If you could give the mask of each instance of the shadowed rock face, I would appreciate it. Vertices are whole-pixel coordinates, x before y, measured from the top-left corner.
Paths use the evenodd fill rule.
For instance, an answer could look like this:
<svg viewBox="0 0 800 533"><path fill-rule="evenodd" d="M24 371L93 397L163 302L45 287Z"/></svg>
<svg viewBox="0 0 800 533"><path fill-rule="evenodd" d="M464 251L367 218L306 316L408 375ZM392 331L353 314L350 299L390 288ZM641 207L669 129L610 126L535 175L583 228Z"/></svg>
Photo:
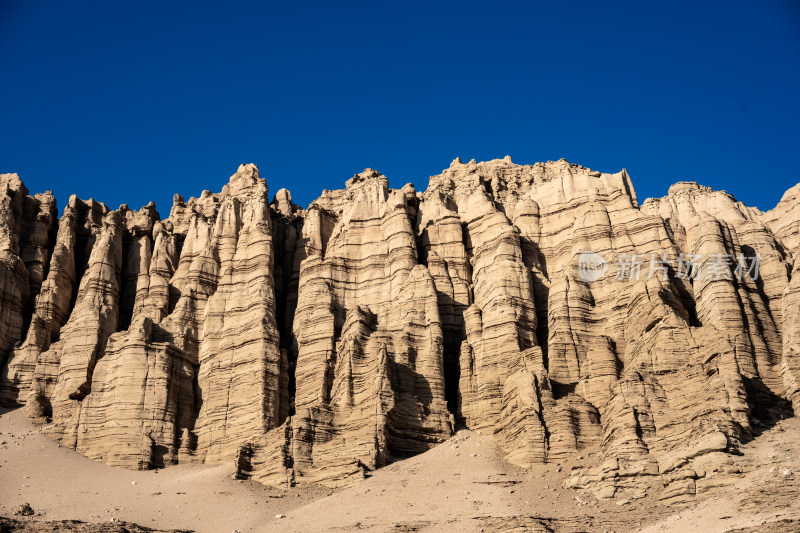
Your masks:
<svg viewBox="0 0 800 533"><path fill-rule="evenodd" d="M598 467L574 473L568 484L607 496L636 488L659 475L667 498L686 498L698 490L688 465L701 454L735 451L739 444L800 405L800 261L800 195L796 186L767 214L741 204L728 194L685 181L671 187L668 196L639 203L627 171L607 175L563 161L516 166L507 158L480 163L455 161L420 194L411 184L392 190L381 173L368 169L348 180L344 189L325 192L305 210L293 204L288 190L280 189L270 204L266 183L254 165L242 165L218 195L207 191L186 201L176 194L169 218L161 220L152 203L137 211L71 198L59 221L51 193L30 197L16 174L0 175L0 354L5 361L0 378L0 399L7 404L22 404L53 438L96 460L133 469L181 463L237 461L238 475L274 484L315 481L333 486L347 484L390 461L422 452L447 439L459 425L495 435L510 462L522 466L596 453ZM584 257L598 258L603 268L586 275ZM701 271L686 277L687 262Z"/></svg>

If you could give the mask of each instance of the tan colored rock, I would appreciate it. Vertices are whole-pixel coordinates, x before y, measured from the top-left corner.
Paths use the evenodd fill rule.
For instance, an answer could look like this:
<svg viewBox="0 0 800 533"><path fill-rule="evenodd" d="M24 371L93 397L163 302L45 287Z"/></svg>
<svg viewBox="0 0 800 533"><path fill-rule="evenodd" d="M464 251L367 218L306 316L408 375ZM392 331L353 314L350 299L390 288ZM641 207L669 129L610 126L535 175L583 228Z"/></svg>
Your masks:
<svg viewBox="0 0 800 533"><path fill-rule="evenodd" d="M386 177L370 168L348 180L344 189L326 191L305 210L292 203L290 191L281 188L270 203L266 183L254 165L242 165L218 194L204 190L198 199L175 196L169 218L161 220L152 203L138 211L71 199L55 231L52 195L29 197L17 175L2 175L0 218L0 350L8 359L0 377L0 400L21 404L57 440L96 460L136 469L188 462L235 462L238 476L276 485L311 482L343 486L394 460L425 451L448 438L459 424L494 436L512 463L523 466L589 455L597 460L570 476L567 485L624 501L646 492L668 501L684 501L711 484L696 466L706 457L734 451L759 428L789 414L800 402L800 344L797 258L800 235L797 187L789 190L775 209L765 213L694 182L677 182L664 197L639 203L626 170L609 175L563 161L518 166L509 157L486 162L453 162L420 193L412 183L392 190ZM687 277L687 262L701 270Z"/></svg>
<svg viewBox="0 0 800 533"><path fill-rule="evenodd" d="M35 390L36 402L49 404L52 410L53 425L47 431L67 446L76 448L84 398L92 391L92 376L96 363L104 354L109 336L116 331L119 318L119 288L122 265L122 228L119 212L109 212L102 218L102 226L91 249L87 268L81 279L75 305L68 321L61 329L61 342L58 375L51 396L39 397L40 390Z"/></svg>
<svg viewBox="0 0 800 533"><path fill-rule="evenodd" d="M178 463L182 452L186 453L193 443L183 442L184 430L192 426L196 417L194 397L194 384L197 380L195 365L169 342L167 333L146 316L135 320L127 331L115 334L109 338L103 358L97 362L93 372L92 391L82 402L78 437L75 448L86 456L113 465L134 468L162 467L166 465Z"/></svg>
<svg viewBox="0 0 800 533"><path fill-rule="evenodd" d="M409 217L408 192L389 189L387 179L374 170L368 169L348 180L346 190L328 191L307 210L296 258L300 270L298 303L294 318L294 333L297 343L295 410L283 429L276 430L264 440L256 441L250 468L239 473L274 484L289 481L315 481L338 486L363 476L365 472L397 458L419 453L451 436L451 421L445 405L442 359L442 332L433 280L427 268L418 264L414 233ZM274 452L273 438L283 443L280 455Z"/></svg>
<svg viewBox="0 0 800 533"><path fill-rule="evenodd" d="M793 404L796 413L800 407L800 322L797 318L800 308L800 246L800 183L787 191L776 207L763 215L762 219L780 244L779 250L787 256L787 263L793 262L793 267L787 266L788 282L783 290L780 308L783 319L782 357L780 370L787 397Z"/></svg>
<svg viewBox="0 0 800 533"><path fill-rule="evenodd" d="M31 197L17 174L0 174L0 362L4 366L14 344L22 339L30 323L35 301L47 271L49 260L49 239L52 224L56 217L55 200L50 192Z"/></svg>
<svg viewBox="0 0 800 533"><path fill-rule="evenodd" d="M782 198L775 208L763 214L762 219L770 230L781 242L786 251L796 256L800 245L800 184L798 184L786 191Z"/></svg>
<svg viewBox="0 0 800 533"><path fill-rule="evenodd" d="M217 276L216 289L206 302L198 357L199 367L197 384L200 391L202 403L195 428L198 440L198 453L204 453L210 462L232 458L240 442L276 426L282 421L281 390L289 385L282 382L282 362L275 316L273 269L274 254L272 241L268 190L255 165L242 165L220 194L220 205L209 248Z"/></svg>

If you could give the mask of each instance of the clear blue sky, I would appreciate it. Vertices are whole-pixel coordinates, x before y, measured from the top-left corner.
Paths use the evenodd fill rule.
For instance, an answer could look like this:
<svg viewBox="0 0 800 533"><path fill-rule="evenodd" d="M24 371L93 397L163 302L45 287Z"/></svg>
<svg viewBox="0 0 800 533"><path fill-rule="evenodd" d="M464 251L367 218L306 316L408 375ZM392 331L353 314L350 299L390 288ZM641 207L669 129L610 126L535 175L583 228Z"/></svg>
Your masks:
<svg viewBox="0 0 800 533"><path fill-rule="evenodd" d="M688 179L728 191L749 204L771 209L785 190L800 180L800 4L797 0L628 2L607 6L605 2L379 2L147 2L0 0L0 172L18 172L32 192L54 189L61 209L70 193L136 209L152 199L166 218L173 193L198 196L203 189L218 191L241 162L256 162L274 194L280 186L291 189L295 201L305 206L325 188L342 188L346 179L367 166L381 170L396 187L412 180L420 190L455 157L483 160L511 155L518 164L565 158L605 172L628 168L640 198L665 195L670 183Z"/></svg>

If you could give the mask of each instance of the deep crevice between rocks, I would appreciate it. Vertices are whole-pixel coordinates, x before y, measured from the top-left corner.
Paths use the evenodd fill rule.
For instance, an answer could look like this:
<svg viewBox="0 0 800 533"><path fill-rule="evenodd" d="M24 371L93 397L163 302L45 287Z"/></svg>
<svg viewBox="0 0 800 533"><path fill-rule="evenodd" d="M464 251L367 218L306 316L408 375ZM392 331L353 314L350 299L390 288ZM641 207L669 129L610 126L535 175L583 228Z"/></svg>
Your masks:
<svg viewBox="0 0 800 533"><path fill-rule="evenodd" d="M137 287L138 273L130 271L128 264L132 247L135 243L134 241L135 237L128 231L124 229L122 240L122 266L120 270L119 291L119 304L118 321L116 329L117 332L127 330L131 323Z"/></svg>
<svg viewBox="0 0 800 533"><path fill-rule="evenodd" d="M75 239L75 246L73 255L75 274L75 279L72 292L70 299L69 313L64 324L68 322L71 315L75 308L82 279L88 267L88 263L96 238L91 229L83 225L87 220L89 207L82 203L77 203L77 209L74 235Z"/></svg>

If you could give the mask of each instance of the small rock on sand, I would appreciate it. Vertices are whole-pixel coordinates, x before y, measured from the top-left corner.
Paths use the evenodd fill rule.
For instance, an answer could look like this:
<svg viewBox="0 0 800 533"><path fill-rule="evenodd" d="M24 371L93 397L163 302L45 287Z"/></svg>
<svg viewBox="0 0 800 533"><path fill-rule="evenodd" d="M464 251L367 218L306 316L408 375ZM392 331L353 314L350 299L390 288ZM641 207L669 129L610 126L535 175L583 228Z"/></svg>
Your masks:
<svg viewBox="0 0 800 533"><path fill-rule="evenodd" d="M32 508L29 503L26 502L16 507L13 513L18 516L31 516L34 514L34 510Z"/></svg>

